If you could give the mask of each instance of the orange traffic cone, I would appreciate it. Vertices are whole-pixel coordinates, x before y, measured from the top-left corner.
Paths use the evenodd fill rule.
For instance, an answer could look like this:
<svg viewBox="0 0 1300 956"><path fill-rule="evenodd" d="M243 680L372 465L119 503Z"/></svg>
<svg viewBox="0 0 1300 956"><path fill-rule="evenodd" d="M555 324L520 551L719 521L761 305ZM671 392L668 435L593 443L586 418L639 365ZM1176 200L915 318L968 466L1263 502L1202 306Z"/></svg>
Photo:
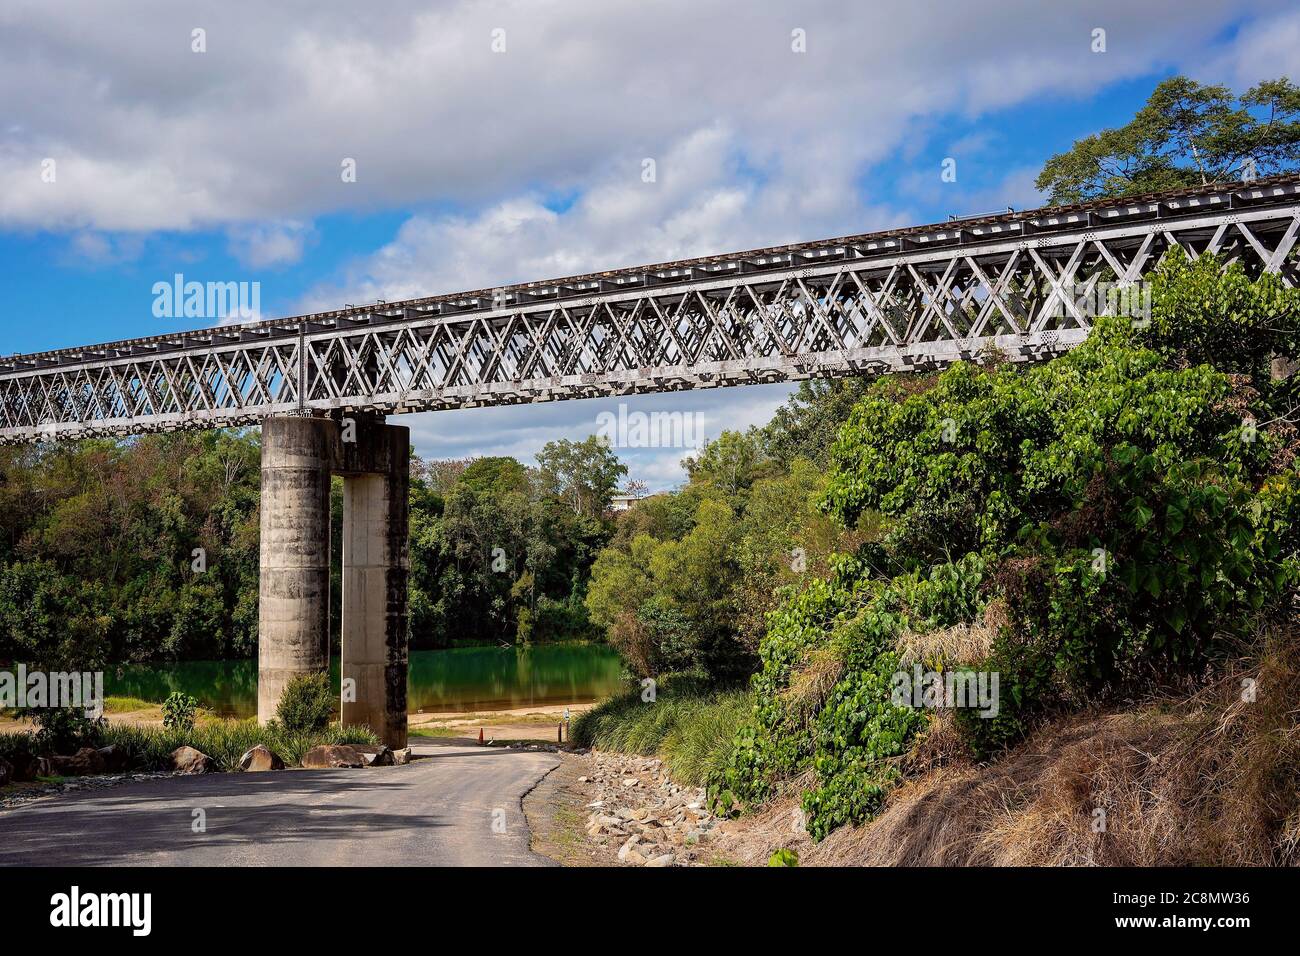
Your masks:
<svg viewBox="0 0 1300 956"><path fill-rule="evenodd" d="M478 741L480 745L484 745L484 732L482 726L479 732Z"/></svg>

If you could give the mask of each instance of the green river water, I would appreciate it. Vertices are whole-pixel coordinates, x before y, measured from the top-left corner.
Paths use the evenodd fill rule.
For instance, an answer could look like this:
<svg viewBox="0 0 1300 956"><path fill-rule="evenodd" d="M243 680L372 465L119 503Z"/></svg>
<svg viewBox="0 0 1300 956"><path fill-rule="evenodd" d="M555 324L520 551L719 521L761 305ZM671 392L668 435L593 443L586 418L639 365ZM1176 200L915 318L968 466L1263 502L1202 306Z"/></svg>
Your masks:
<svg viewBox="0 0 1300 956"><path fill-rule="evenodd" d="M586 702L604 698L618 690L621 664L616 652L604 644L564 643L516 647L474 647L410 652L408 703L410 712L486 711L553 703ZM105 694L113 696L133 696L159 703L175 690L193 695L203 706L223 716L246 717L256 716L257 663L252 659L126 665L105 672ZM330 664L335 687L339 683L339 662L336 656Z"/></svg>

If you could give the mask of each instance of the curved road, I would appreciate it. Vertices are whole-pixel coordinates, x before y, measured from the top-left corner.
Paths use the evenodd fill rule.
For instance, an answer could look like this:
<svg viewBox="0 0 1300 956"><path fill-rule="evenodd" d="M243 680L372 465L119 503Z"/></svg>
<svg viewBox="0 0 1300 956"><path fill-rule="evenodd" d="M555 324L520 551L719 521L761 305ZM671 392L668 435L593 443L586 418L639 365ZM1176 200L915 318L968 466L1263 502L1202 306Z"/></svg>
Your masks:
<svg viewBox="0 0 1300 956"><path fill-rule="evenodd" d="M522 797L560 761L554 754L462 744L413 742L416 759L408 766L387 768L214 774L133 782L103 790L72 792L0 812L0 866L24 865L383 866L413 865L526 866L548 865L551 861L529 852L529 834L522 810ZM207 832L194 832L195 808L204 810Z"/></svg>

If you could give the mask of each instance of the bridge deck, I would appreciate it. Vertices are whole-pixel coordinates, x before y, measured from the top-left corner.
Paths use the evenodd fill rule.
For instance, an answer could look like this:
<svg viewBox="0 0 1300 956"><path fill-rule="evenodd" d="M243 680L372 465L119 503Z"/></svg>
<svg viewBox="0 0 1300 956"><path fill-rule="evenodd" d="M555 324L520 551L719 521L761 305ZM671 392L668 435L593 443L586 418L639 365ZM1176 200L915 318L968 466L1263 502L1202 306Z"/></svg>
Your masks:
<svg viewBox="0 0 1300 956"><path fill-rule="evenodd" d="M272 415L364 410L394 413L936 367L996 347L1014 361L1033 360L1066 350L1087 336L1093 314L1086 304L1111 284L1132 287L1176 244L1195 254L1209 250L1300 283L1290 255L1300 229L1300 175L1217 185L1147 196L997 215L599 273L27 355L0 357L0 444L250 424Z"/></svg>

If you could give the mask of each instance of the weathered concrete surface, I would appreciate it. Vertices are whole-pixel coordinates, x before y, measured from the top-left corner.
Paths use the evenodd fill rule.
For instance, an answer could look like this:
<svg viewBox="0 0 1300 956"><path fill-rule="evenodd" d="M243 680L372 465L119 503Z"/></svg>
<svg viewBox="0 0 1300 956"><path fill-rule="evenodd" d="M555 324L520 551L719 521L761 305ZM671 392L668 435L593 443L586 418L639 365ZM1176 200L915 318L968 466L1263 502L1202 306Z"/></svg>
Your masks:
<svg viewBox="0 0 1300 956"><path fill-rule="evenodd" d="M311 418L271 418L262 425L262 471L260 565L258 716L262 724L272 718L285 685L295 675L326 671L328 662L330 571L330 482L337 428L331 420Z"/></svg>
<svg viewBox="0 0 1300 956"><path fill-rule="evenodd" d="M156 779L63 795L0 811L0 865L199 865L203 866L474 865L538 866L550 862L529 851L529 831L520 805L524 795L559 762L555 754L457 744L417 743L413 750L422 758L405 767L240 774L228 773ZM206 811L206 832L192 832L195 807Z"/></svg>
<svg viewBox="0 0 1300 956"><path fill-rule="evenodd" d="M343 683L341 716L344 726L366 724L394 751L407 744L408 601L409 551L409 429L370 421L358 422L355 442L342 442L338 471L345 473L342 572L342 620L341 663Z"/></svg>
<svg viewBox="0 0 1300 956"><path fill-rule="evenodd" d="M328 667L330 592L330 475L344 476L341 654L343 685L341 714L344 725L369 725L390 748L401 749L407 744L408 598L409 564L409 428L386 425L381 416L357 415L338 420L322 418L274 418L263 422L263 466L258 718L264 723L273 717L285 684L297 674L323 672Z"/></svg>

